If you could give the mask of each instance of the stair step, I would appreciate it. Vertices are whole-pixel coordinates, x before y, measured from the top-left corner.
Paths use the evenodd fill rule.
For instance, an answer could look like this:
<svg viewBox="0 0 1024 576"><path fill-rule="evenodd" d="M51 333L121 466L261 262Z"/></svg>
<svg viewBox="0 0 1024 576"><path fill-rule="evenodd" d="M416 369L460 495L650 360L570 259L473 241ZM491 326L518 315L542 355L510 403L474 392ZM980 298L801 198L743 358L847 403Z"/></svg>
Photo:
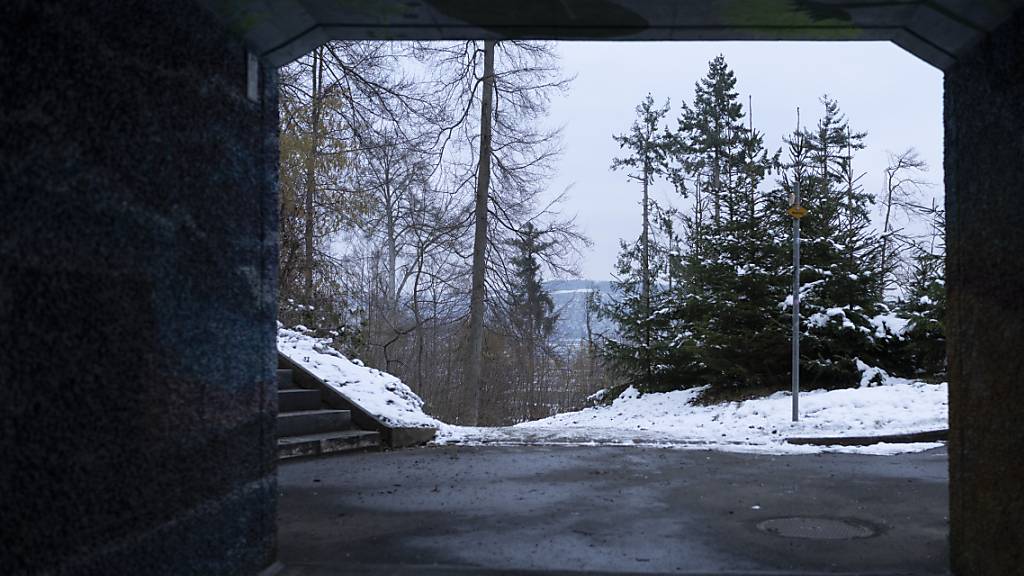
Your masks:
<svg viewBox="0 0 1024 576"><path fill-rule="evenodd" d="M299 436L327 432L347 430L351 423L351 413L347 410L308 410L279 413L277 419L277 434L278 438L289 436Z"/></svg>
<svg viewBox="0 0 1024 576"><path fill-rule="evenodd" d="M295 388L292 370L277 368L277 376L278 388L279 390Z"/></svg>
<svg viewBox="0 0 1024 576"><path fill-rule="evenodd" d="M279 459L307 456L314 456L332 453L375 448L380 447L380 438L378 433L374 431L351 430L345 431L283 437L278 439L278 455Z"/></svg>
<svg viewBox="0 0 1024 576"><path fill-rule="evenodd" d="M321 397L320 391L316 390L293 388L293 389L278 390L278 409L279 413L299 411L317 410L322 408Z"/></svg>

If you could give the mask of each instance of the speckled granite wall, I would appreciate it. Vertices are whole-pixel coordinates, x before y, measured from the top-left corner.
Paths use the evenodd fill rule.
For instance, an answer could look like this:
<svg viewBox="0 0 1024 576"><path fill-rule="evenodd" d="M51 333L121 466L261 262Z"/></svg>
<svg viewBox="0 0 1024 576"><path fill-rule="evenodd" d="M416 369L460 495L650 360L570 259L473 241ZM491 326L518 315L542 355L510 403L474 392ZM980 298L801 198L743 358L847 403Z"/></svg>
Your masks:
<svg viewBox="0 0 1024 576"><path fill-rule="evenodd" d="M276 103L272 72L263 75L261 103L246 98L246 51L212 17L188 0L106 0L102 2L8 0L0 4L0 570L4 574L251 574L273 560L275 542L274 351L276 237Z"/></svg>
<svg viewBox="0 0 1024 576"><path fill-rule="evenodd" d="M951 556L956 575L987 575L1020 574L1024 563L1024 342L1024 11L1014 17L946 73L946 186L947 194L950 388Z"/></svg>

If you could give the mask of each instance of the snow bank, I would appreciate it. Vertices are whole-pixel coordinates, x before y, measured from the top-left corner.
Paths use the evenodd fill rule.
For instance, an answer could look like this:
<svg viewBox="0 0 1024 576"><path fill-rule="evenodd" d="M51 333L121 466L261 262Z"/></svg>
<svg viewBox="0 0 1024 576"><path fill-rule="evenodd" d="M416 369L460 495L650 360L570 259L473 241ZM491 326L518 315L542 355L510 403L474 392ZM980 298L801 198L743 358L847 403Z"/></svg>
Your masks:
<svg viewBox="0 0 1024 576"><path fill-rule="evenodd" d="M908 385L916 383L912 380L896 377L890 375L884 370L880 368L870 366L859 359L855 359L857 367L861 374L860 387L881 386Z"/></svg>
<svg viewBox="0 0 1024 576"><path fill-rule="evenodd" d="M423 401L405 384L394 376L362 365L358 360L350 360L329 346L326 340L320 340L302 333L301 325L294 330L284 329L279 325L277 341L278 350L283 354L341 392L352 401L387 425L399 427L439 427L444 424L422 412Z"/></svg>
<svg viewBox="0 0 1024 576"><path fill-rule="evenodd" d="M846 452L873 454L894 454L924 450L940 445L933 443L895 444L849 447L828 447L786 444L786 437L865 436L919 432L947 427L947 384L928 384L895 378L860 363L866 387L828 391L820 390L801 393L801 422L791 423L791 394L780 392L765 398L707 406L691 405L700 389L641 395L631 387L610 405L584 409L510 427L480 428L448 425L423 413L423 401L396 377L352 361L298 327L294 330L278 328L278 350L335 388L382 421L393 426L438 428L438 444L507 444L649 446L720 449L729 451L781 454L791 453Z"/></svg>
<svg viewBox="0 0 1024 576"><path fill-rule="evenodd" d="M873 454L892 454L925 450L940 446L936 443L886 444L861 447L824 447L786 444L786 437L820 437L865 436L919 432L947 427L947 384L895 381L890 384L868 388L809 391L801 394L801 422L791 423L791 393L777 393L765 398L708 406L691 405L701 389L641 395L631 387L609 406L595 407L504 428L470 428L445 426L439 434L438 443L505 444L562 444L631 445L721 449L730 451L772 453L851 452Z"/></svg>

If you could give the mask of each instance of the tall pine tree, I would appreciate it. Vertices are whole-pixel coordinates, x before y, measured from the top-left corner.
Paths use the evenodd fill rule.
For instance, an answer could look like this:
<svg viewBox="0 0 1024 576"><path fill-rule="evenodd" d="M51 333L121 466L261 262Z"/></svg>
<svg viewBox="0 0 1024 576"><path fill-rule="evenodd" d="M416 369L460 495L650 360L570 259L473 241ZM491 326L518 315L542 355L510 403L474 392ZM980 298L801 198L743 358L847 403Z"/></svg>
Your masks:
<svg viewBox="0 0 1024 576"><path fill-rule="evenodd" d="M693 199L691 212L683 218L685 249L673 286L673 318L681 330L675 341L676 360L691 382L707 383L717 388L760 387L773 385L778 376L779 361L785 358L784 328L775 308L782 292L778 262L779 243L770 225L772 203L759 187L778 160L764 149L763 137L747 119L735 88L737 80L721 55L710 62L707 75L696 84L693 106L684 104L673 148L676 171L674 179L681 194Z"/></svg>
<svg viewBox="0 0 1024 576"><path fill-rule="evenodd" d="M647 134L648 139L618 140L635 152L629 159L631 168L646 167L644 150L660 161L651 172L641 170L636 180L644 182L644 233L637 244L623 244L618 264L618 297L604 306L603 313L618 324L617 336L604 343L604 353L643 390L652 391L708 385L705 400L789 388L792 309L792 218L786 213L798 184L808 213L801 223L802 377L809 387L843 387L861 382L860 362L893 372L906 370L907 341L920 343L910 354L929 371L938 363L941 328L937 291L942 287L932 259L923 256L904 312L913 317L906 333L896 334L899 325L883 300L883 284L879 275L880 240L869 219L873 196L864 192L855 165L855 154L864 148L865 133L853 129L835 100L824 97L821 118L811 130L799 128L786 140L787 156L769 153L739 99L735 76L721 55L710 62L707 75L696 84L693 104L683 103L677 130L662 138L655 138L664 109L655 110L650 96L638 110L640 118L632 134ZM660 169L688 204L684 211L662 210L648 201L647 187ZM768 191L765 180L777 171L777 187Z"/></svg>
<svg viewBox="0 0 1024 576"><path fill-rule="evenodd" d="M524 379L528 418L542 417L548 415L538 401L541 384L537 367L551 355L550 342L558 317L552 298L544 287L540 259L545 254L549 252L554 243L543 237L543 233L531 223L526 223L512 241L513 255L510 262L513 268L508 303L508 322L516 341L517 354Z"/></svg>
<svg viewBox="0 0 1024 576"><path fill-rule="evenodd" d="M873 322L873 318L887 310L882 302L881 283L874 261L878 255L879 239L871 226L870 213L873 197L860 188L853 164L855 152L864 148L865 133L854 131L836 101L825 96L821 100L824 113L812 130L800 129L787 140L789 154L777 197L776 226L780 233L789 228L791 222L784 212L798 180L807 214L801 221L801 313L802 319L801 368L804 381L811 387L841 387L856 384L860 379L857 359L873 366L892 368L884 352L893 336L886 327ZM787 298L785 307L791 312L791 298Z"/></svg>
<svg viewBox="0 0 1024 576"><path fill-rule="evenodd" d="M631 381L648 385L655 380L660 364L652 348L659 342L656 334L660 307L655 304L662 299L661 290L656 281L656 272L662 268L659 262L661 254L655 244L652 222L656 206L650 197L650 189L657 177L664 173L667 135L661 124L669 109L669 103L657 108L652 97L649 93L636 109L636 118L628 133L612 137L627 154L612 161L611 169L616 170L627 170L627 177L641 186L642 231L638 242L633 246L623 243L618 264L619 278L613 285L621 297L608 304L605 315L619 324L618 338L610 341L605 349L609 360Z"/></svg>

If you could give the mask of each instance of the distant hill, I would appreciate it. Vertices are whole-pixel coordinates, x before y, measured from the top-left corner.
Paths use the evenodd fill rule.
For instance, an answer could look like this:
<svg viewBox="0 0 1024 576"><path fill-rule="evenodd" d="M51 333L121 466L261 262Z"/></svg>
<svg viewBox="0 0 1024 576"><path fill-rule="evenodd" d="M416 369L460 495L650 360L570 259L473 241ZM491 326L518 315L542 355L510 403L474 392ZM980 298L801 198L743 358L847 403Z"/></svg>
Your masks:
<svg viewBox="0 0 1024 576"><path fill-rule="evenodd" d="M545 282L544 286L551 296L559 315L555 330L555 339L558 344L566 346L575 344L586 339L586 313L585 304L588 293L595 291L601 294L602 298L606 301L613 291L610 281L597 281L582 279L573 280L556 280ZM591 323L594 334L612 331L613 325L608 321L593 317Z"/></svg>

